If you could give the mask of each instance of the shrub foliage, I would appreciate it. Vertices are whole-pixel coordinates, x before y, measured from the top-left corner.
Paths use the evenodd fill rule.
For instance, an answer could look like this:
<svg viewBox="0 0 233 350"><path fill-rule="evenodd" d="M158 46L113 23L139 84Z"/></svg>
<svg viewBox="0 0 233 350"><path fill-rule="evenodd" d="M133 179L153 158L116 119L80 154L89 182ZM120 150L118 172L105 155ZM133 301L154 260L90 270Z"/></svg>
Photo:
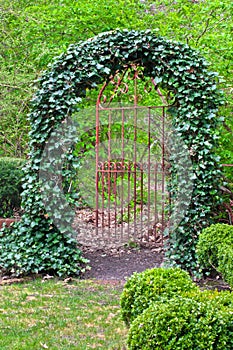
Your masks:
<svg viewBox="0 0 233 350"><path fill-rule="evenodd" d="M25 163L24 160L12 158L2 157L0 160L0 217L13 217L15 211L19 211L21 206L21 200L20 195L22 191L22 184L23 172L22 168Z"/></svg>
<svg viewBox="0 0 233 350"><path fill-rule="evenodd" d="M230 246L226 244L222 244L219 246L218 257L219 266L218 264L218 270L222 275L226 282L233 288L233 244L230 245Z"/></svg>
<svg viewBox="0 0 233 350"><path fill-rule="evenodd" d="M148 269L141 273L134 273L127 281L121 296L121 311L122 317L126 324L128 325L152 303L162 298L160 297L170 298L176 295L181 295L188 292L197 292L198 288L193 282L187 272L177 268L171 268L167 269L161 268L155 268L153 269Z"/></svg>
<svg viewBox="0 0 233 350"><path fill-rule="evenodd" d="M200 235L198 240L197 247L197 252L199 261L202 268L210 270L216 270L221 273L224 279L233 287L233 226L225 224L216 224L208 227L203 230Z"/></svg>
<svg viewBox="0 0 233 350"><path fill-rule="evenodd" d="M210 300L202 298L202 301L195 300L195 298L185 298L178 296L169 300L165 299L154 303L133 321L129 331L128 340L129 350L148 350L152 349L165 350L188 350L199 349L205 350L207 349L212 350L216 349L221 350L230 350L233 346L233 331L232 327L233 317L233 310L232 306L224 307L216 304L216 299Z"/></svg>
<svg viewBox="0 0 233 350"><path fill-rule="evenodd" d="M132 275L125 285L121 298L121 310L123 318L126 324L130 326L128 336L128 346L129 350L148 350L152 349L165 350L180 350L207 349L211 350L224 349L232 349L233 343L233 330L232 326L233 318L233 294L229 291L221 291L221 292L210 290L201 291L192 281L187 273L178 268L168 269L159 268L145 271L141 273L136 273Z"/></svg>

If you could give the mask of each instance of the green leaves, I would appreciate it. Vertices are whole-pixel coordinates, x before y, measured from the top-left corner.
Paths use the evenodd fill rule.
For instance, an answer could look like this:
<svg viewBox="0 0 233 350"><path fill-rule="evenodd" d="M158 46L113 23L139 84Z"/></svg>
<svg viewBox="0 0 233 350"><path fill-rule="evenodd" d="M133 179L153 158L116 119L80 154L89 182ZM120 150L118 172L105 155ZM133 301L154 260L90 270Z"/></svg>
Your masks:
<svg viewBox="0 0 233 350"><path fill-rule="evenodd" d="M4 157L6 158L0 158L0 217L4 217L8 218L14 216L14 211L20 211L21 202L20 195L22 191L22 183L23 173L22 168L25 163L25 161L17 159Z"/></svg>
<svg viewBox="0 0 233 350"><path fill-rule="evenodd" d="M200 235L198 240L197 247L198 260L200 264L202 269L214 269L221 273L224 279L233 287L233 268L232 264L233 248L233 226L225 224L216 224L208 227L203 230Z"/></svg>
<svg viewBox="0 0 233 350"><path fill-rule="evenodd" d="M153 269L148 269L141 273L134 273L127 281L121 296L121 314L123 319L127 326L128 326L147 308L153 303L164 298L168 299L171 298L177 294L182 295L191 292L198 292L198 287L193 282L187 272L177 268L155 268Z"/></svg>
<svg viewBox="0 0 233 350"><path fill-rule="evenodd" d="M156 349L172 349L176 350L185 349L213 349L230 350L232 347L232 323L233 319L232 312L232 299L227 307L222 303L220 298L210 293L199 293L184 297L178 296L168 299L162 299L154 303L135 319L130 328L128 336L128 345L130 350L145 349L143 350ZM228 295L229 300L232 297Z"/></svg>
<svg viewBox="0 0 233 350"><path fill-rule="evenodd" d="M225 78L225 82L219 82L226 92L228 105L232 104L232 66L232 1L206 0L204 7L202 1L173 1L169 0L157 1L153 4L149 1L136 1L132 0L116 1L110 0L105 4L99 0L62 1L54 0L47 2L38 0L34 4L28 0L0 0L1 6L1 14L0 25L2 46L0 51L1 69L1 97L0 154L23 157L28 149L28 124L26 118L29 108L29 101L33 92L33 81L42 69L71 44L90 38L99 33L120 28L135 29L131 32L136 36L139 29L147 31L148 27L155 33L173 40L188 43L191 47L198 48L203 56L209 61L212 70L216 70ZM190 62L190 67L199 70L199 61L195 63L196 54L191 62L187 45L181 45L177 44L171 49L161 42L159 52L154 53L147 49L145 56L150 54L155 62L155 56L166 51L165 55L176 52L180 54L173 59L175 66L187 57ZM231 140L232 136L222 131L221 148L220 153L222 158L232 163ZM72 59L73 51L68 53L65 65L72 65ZM114 58L105 46L102 51L109 60ZM184 71L185 65L177 67L181 76ZM227 122L231 123L231 114L226 112ZM121 43L122 38L120 34L117 42ZM111 46L111 42L106 39L107 45ZM148 49L144 40L143 48ZM151 40L151 35L148 31L148 39ZM129 50L124 53L130 56ZM202 66L206 65L202 58ZM170 56L168 61L172 61Z"/></svg>

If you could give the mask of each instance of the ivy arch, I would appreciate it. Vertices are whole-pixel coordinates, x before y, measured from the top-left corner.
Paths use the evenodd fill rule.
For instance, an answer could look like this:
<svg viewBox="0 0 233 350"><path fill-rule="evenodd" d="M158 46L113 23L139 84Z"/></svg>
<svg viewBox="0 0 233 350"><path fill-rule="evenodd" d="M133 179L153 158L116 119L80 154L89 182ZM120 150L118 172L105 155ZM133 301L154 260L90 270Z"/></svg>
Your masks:
<svg viewBox="0 0 233 350"><path fill-rule="evenodd" d="M136 63L143 67L145 76L156 78L158 85L171 91L176 102L176 107L173 112L173 126L178 136L182 138L189 152L193 168L193 191L189 208L181 222L169 234L167 250L166 254L171 264L175 263L186 269L194 271L196 267L196 259L195 248L197 237L201 229L210 223L213 206L216 201L220 174L214 150L217 140L215 132L218 122L216 115L218 107L223 101L222 95L217 86L216 74L208 71L208 64L199 54L188 46L180 43L176 43L157 36L149 30L141 31L116 30L112 32L104 33L86 41L70 46L67 51L55 60L38 80L38 89L32 101L32 109L29 117L31 126L30 137L30 161L25 171L23 199L23 205L25 212L20 223L15 226L11 235L12 239L7 239L4 233L1 238L1 244L5 244L5 252L14 246L11 262L2 256L2 266L17 273L37 272L50 270L59 274L72 274L79 271L83 261L74 239L66 233L72 231L67 216L66 227L63 232L59 231L45 211L41 197L40 183L38 177L41 159L45 145L54 129L76 110L78 106L85 97L86 89L93 89L117 71L121 71L126 64ZM185 191L185 184L180 184L177 180L178 165L171 158L172 169L171 195L175 198L179 186ZM64 209L61 202L60 212ZM179 155L182 160L182 149ZM73 155L69 154L69 160Z"/></svg>

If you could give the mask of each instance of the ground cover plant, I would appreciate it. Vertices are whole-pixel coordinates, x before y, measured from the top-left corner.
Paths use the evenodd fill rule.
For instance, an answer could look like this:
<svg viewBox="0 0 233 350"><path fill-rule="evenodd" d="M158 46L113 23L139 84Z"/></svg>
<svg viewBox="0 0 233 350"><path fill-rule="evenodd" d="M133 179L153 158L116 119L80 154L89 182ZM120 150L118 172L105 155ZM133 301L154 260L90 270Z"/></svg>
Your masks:
<svg viewBox="0 0 233 350"><path fill-rule="evenodd" d="M78 280L70 282L54 280L43 280L40 279L32 281L24 281L24 283L0 286L0 346L1 350L40 350L45 349L58 350L79 349L77 350L98 349L125 349L126 329L120 317L119 296L123 287L105 283L94 282L90 280Z"/></svg>

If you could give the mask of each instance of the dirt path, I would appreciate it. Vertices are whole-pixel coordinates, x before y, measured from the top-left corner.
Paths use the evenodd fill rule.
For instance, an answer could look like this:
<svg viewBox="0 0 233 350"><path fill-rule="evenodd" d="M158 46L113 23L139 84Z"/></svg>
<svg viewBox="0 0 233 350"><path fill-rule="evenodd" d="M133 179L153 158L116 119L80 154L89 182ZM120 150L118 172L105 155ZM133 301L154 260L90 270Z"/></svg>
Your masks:
<svg viewBox="0 0 233 350"><path fill-rule="evenodd" d="M144 248L122 248L113 252L111 251L98 250L92 251L86 251L84 250L83 254L90 262L91 270L85 272L82 278L91 278L103 280L121 281L123 282L134 272L139 272L143 271L148 268L158 267L161 266L163 259L163 253L161 249L162 248L150 247Z"/></svg>

